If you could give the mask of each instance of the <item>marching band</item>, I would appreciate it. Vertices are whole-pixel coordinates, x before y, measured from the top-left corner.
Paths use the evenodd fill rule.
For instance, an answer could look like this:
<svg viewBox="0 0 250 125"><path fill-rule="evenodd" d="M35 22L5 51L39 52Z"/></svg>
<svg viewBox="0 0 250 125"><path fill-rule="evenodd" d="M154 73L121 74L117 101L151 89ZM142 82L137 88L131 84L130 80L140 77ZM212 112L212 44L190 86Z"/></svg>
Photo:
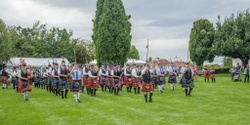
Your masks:
<svg viewBox="0 0 250 125"><path fill-rule="evenodd" d="M59 64L53 61L52 67L50 63L45 67L38 70L34 66L32 70L30 66L26 67L26 63L19 66L16 66L12 75L13 86L18 92L22 93L24 100L29 100L28 94L31 90L32 82L36 88L46 89L49 93L53 93L57 96L61 96L62 99L67 99L67 95L69 90L73 93L73 97L75 102L81 102L81 96L84 92L84 88L86 88L86 93L91 96L97 96L97 91L100 86L102 92L108 91L116 96L120 96L119 92L122 91L123 84L126 87L127 93L131 93L132 88L134 89L134 93L139 95L141 91L144 93L145 102L153 102L152 98L154 90L158 88L159 93L163 93L164 87L166 83L166 78L168 75L168 82L172 91L176 90L175 89L175 85L178 81L176 77L181 76L180 82L185 92L186 96L191 96L191 92L194 86L194 70L190 68L188 63L180 67L175 66L172 61L170 67L164 67L159 62L157 67L151 67L150 63L142 66L135 64L135 63L131 65L127 64L123 67L119 64L102 64L98 70L95 65L87 63L82 67L75 63L74 66L66 66L65 62L63 59L62 62ZM4 68L2 72L3 89L7 86L6 78L8 74ZM213 82L215 82L214 69L209 70ZM206 68L205 67L205 75L209 69ZM190 72L192 77L190 79Z"/></svg>

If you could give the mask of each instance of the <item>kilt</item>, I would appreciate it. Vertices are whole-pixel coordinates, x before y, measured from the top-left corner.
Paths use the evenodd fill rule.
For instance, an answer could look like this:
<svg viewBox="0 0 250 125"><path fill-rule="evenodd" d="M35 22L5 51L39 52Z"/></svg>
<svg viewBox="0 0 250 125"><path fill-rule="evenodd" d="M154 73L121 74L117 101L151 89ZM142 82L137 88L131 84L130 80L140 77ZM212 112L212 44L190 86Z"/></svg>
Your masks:
<svg viewBox="0 0 250 125"><path fill-rule="evenodd" d="M30 80L25 81L27 80L22 80L18 79L18 92L22 92L31 91ZM24 87L24 83L27 83L26 87L25 85Z"/></svg>
<svg viewBox="0 0 250 125"><path fill-rule="evenodd" d="M52 78L52 85L51 83L52 88L58 89L59 83L59 78Z"/></svg>
<svg viewBox="0 0 250 125"><path fill-rule="evenodd" d="M158 85L162 85L166 83L165 77L157 77L157 83Z"/></svg>
<svg viewBox="0 0 250 125"><path fill-rule="evenodd" d="M45 77L43 78L43 82L46 86L47 83L47 79L49 78Z"/></svg>
<svg viewBox="0 0 250 125"><path fill-rule="evenodd" d="M88 83L90 88L98 88L99 86L99 80L98 82L97 78L93 78L89 77L88 79ZM95 80L95 84L94 82Z"/></svg>
<svg viewBox="0 0 250 125"><path fill-rule="evenodd" d="M174 75L169 75L168 83L176 83L177 81L176 76Z"/></svg>
<svg viewBox="0 0 250 125"><path fill-rule="evenodd" d="M107 84L105 83L109 81L108 80L107 77L103 76L101 76L100 79L99 84L102 85Z"/></svg>
<svg viewBox="0 0 250 125"><path fill-rule="evenodd" d="M82 90L82 84L81 80L72 80L72 82L70 90L72 92L79 92L79 90Z"/></svg>
<svg viewBox="0 0 250 125"><path fill-rule="evenodd" d="M141 84L141 78L132 78L132 83L133 87L139 87Z"/></svg>
<svg viewBox="0 0 250 125"><path fill-rule="evenodd" d="M147 92L154 91L153 85L152 82L143 82L142 85L142 92Z"/></svg>
<svg viewBox="0 0 250 125"><path fill-rule="evenodd" d="M127 76L126 77L125 75L123 84L126 85L132 85L132 78Z"/></svg>
<svg viewBox="0 0 250 125"><path fill-rule="evenodd" d="M18 85L18 79L15 77L13 77L12 80L12 84L14 85Z"/></svg>
<svg viewBox="0 0 250 125"><path fill-rule="evenodd" d="M69 89L70 87L70 86L67 79L66 78L64 79L60 78L59 80L58 89L62 89L61 90L65 89Z"/></svg>
<svg viewBox="0 0 250 125"><path fill-rule="evenodd" d="M89 82L89 76L84 76L83 79L84 84L83 82L83 84L88 88L92 87L91 86L91 84Z"/></svg>
<svg viewBox="0 0 250 125"><path fill-rule="evenodd" d="M210 78L214 79L215 78L215 74L210 74Z"/></svg>
<svg viewBox="0 0 250 125"><path fill-rule="evenodd" d="M47 86L51 86L52 77L51 79L51 77L47 77L46 84Z"/></svg>
<svg viewBox="0 0 250 125"><path fill-rule="evenodd" d="M120 87L122 82L122 79L121 78L119 79L112 78L113 81L112 84L113 82L112 87Z"/></svg>
<svg viewBox="0 0 250 125"><path fill-rule="evenodd" d="M113 83L112 78L107 77L106 80L107 78L107 82L104 84L108 87L111 87Z"/></svg>
<svg viewBox="0 0 250 125"><path fill-rule="evenodd" d="M41 77L40 76L39 81L42 85L44 83L44 79L45 78Z"/></svg>
<svg viewBox="0 0 250 125"><path fill-rule="evenodd" d="M37 76L35 79L34 77L34 82L35 84L39 84L40 82L39 78Z"/></svg>
<svg viewBox="0 0 250 125"><path fill-rule="evenodd" d="M2 76L2 82L3 84L7 84L8 82L8 77L6 76Z"/></svg>
<svg viewBox="0 0 250 125"><path fill-rule="evenodd" d="M210 72L206 71L204 73L204 78L209 78L209 73Z"/></svg>
<svg viewBox="0 0 250 125"><path fill-rule="evenodd" d="M182 88L187 89L187 88L191 88L195 87L194 84L194 83L192 79L190 80L188 80L184 78L182 78Z"/></svg>

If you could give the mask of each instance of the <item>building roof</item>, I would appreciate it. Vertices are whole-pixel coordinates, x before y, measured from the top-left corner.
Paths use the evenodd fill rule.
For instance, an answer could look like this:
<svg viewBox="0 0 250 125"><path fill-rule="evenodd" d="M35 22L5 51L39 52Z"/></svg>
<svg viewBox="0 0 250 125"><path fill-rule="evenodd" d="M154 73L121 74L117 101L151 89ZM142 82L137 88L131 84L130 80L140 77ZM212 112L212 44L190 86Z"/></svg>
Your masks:
<svg viewBox="0 0 250 125"><path fill-rule="evenodd" d="M55 63L56 62L60 65L63 59L66 62L64 63L68 65L69 64L70 64L68 60L65 58L61 59L63 58L53 58L53 59L52 61L52 58L26 58L14 57L12 58L8 61L9 66L10 65L14 65L12 66L19 65L20 63L20 59L24 59L24 61L25 61L27 65L35 66L37 67L46 65L47 67L49 63L52 64L54 59Z"/></svg>

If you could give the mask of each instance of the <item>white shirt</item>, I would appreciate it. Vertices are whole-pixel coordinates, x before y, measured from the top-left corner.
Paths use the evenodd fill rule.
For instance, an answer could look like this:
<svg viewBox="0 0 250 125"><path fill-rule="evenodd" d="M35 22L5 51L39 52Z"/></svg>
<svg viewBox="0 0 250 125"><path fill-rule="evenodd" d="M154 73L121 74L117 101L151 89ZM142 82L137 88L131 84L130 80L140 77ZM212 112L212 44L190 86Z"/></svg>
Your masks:
<svg viewBox="0 0 250 125"><path fill-rule="evenodd" d="M132 74L128 74L127 71L127 67L124 71L124 75L126 76L130 76Z"/></svg>
<svg viewBox="0 0 250 125"><path fill-rule="evenodd" d="M89 77L93 78L97 78L97 76L93 76L91 72L91 70L89 70L88 75Z"/></svg>
<svg viewBox="0 0 250 125"><path fill-rule="evenodd" d="M132 76L138 78L139 76L137 74L137 69L133 68L132 73L131 71Z"/></svg>
<svg viewBox="0 0 250 125"><path fill-rule="evenodd" d="M102 67L99 71L99 76L107 76L108 74L107 70L104 75Z"/></svg>
<svg viewBox="0 0 250 125"><path fill-rule="evenodd" d="M46 75L50 74L49 73L49 69L46 69Z"/></svg>
<svg viewBox="0 0 250 125"><path fill-rule="evenodd" d="M181 67L180 72L181 73L183 74L185 69L185 67Z"/></svg>
<svg viewBox="0 0 250 125"><path fill-rule="evenodd" d="M85 68L87 67L83 67L83 75L89 75L89 72L85 72ZM90 70L89 69L89 71L90 71Z"/></svg>
<svg viewBox="0 0 250 125"><path fill-rule="evenodd" d="M53 72L52 70L52 75L55 76L55 72L56 68L54 68ZM57 74L60 74L58 72L58 68L57 70Z"/></svg>

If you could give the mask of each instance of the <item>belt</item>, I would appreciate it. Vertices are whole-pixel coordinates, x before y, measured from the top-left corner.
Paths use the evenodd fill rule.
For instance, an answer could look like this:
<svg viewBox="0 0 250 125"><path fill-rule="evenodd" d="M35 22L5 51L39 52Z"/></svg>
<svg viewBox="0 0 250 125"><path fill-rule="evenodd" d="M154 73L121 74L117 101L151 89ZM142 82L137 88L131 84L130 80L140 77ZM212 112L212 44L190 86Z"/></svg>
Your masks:
<svg viewBox="0 0 250 125"><path fill-rule="evenodd" d="M71 79L74 81L80 81L82 79Z"/></svg>

